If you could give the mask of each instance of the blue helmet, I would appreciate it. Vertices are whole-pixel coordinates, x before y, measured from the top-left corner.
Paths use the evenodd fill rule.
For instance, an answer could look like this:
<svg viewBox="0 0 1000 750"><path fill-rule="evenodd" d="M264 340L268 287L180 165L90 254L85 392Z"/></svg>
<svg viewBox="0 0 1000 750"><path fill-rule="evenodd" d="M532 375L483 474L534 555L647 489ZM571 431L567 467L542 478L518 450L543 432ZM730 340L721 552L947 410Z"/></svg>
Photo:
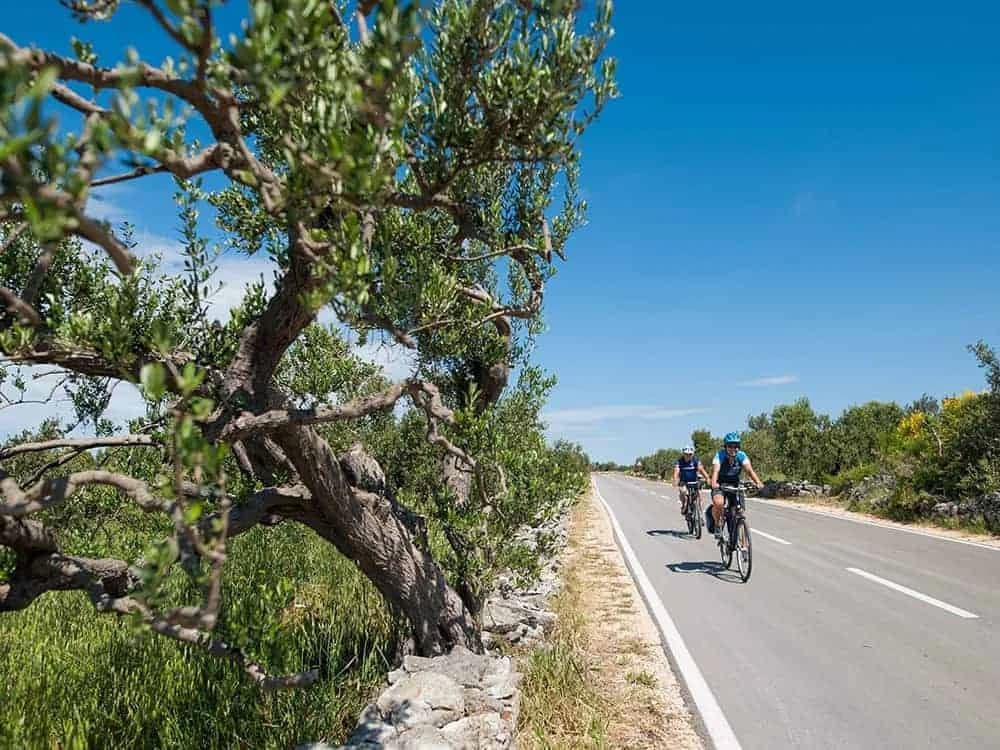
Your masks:
<svg viewBox="0 0 1000 750"><path fill-rule="evenodd" d="M730 432L725 435L724 440L724 444L729 444L734 443L739 445L741 442L741 438L740 433L736 432Z"/></svg>

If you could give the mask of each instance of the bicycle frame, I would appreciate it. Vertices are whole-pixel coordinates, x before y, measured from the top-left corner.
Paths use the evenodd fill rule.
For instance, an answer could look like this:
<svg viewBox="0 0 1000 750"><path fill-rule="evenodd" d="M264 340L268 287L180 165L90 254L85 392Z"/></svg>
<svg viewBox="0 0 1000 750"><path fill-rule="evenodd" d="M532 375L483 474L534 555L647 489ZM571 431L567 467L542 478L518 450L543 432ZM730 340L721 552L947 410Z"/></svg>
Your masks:
<svg viewBox="0 0 1000 750"><path fill-rule="evenodd" d="M737 486L726 486L720 485L719 489L723 492L724 503L723 520L735 519L741 517L745 517L746 500L744 488ZM731 496L735 496L736 502L736 507L734 512L733 504L730 500Z"/></svg>

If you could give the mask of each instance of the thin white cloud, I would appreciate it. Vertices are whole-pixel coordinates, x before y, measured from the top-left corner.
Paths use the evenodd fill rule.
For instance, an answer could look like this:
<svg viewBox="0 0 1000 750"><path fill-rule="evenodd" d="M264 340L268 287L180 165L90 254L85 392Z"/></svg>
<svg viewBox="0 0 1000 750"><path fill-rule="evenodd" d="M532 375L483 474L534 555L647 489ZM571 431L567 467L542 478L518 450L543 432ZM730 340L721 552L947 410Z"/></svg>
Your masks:
<svg viewBox="0 0 1000 750"><path fill-rule="evenodd" d="M573 428L594 425L603 422L621 420L635 420L654 421L670 419L707 412L705 408L670 408L652 405L602 405L597 406L569 409L554 410L543 412L542 419L548 423L550 430Z"/></svg>
<svg viewBox="0 0 1000 750"><path fill-rule="evenodd" d="M739 385L745 387L765 387L785 385L797 382L800 376L793 374L784 374L784 375L760 377L752 380L740 382Z"/></svg>
<svg viewBox="0 0 1000 750"><path fill-rule="evenodd" d="M86 212L90 217L98 220L110 222L112 225L116 225L127 218L126 210L118 204L100 195L94 194L91 200L87 203Z"/></svg>
<svg viewBox="0 0 1000 750"><path fill-rule="evenodd" d="M276 263L269 257L260 255L249 257L230 254L225 254L216 261L217 271L210 283L212 289L222 286L209 299L209 316L222 321L228 319L229 313L241 303L249 285L262 279L265 284L265 294L270 295L274 290L274 279L273 272Z"/></svg>
<svg viewBox="0 0 1000 750"><path fill-rule="evenodd" d="M28 365L20 368L27 389L21 394L8 384L3 391L11 399L23 399L24 403L5 405L0 411L0 441L26 430L37 428L46 418L57 418L65 427L76 422L75 410L63 387L56 387L62 376L55 374L44 374L54 372L53 367ZM125 381L120 381L115 385L110 402L104 416L119 426L125 426L129 420L145 415L145 402L137 386Z"/></svg>

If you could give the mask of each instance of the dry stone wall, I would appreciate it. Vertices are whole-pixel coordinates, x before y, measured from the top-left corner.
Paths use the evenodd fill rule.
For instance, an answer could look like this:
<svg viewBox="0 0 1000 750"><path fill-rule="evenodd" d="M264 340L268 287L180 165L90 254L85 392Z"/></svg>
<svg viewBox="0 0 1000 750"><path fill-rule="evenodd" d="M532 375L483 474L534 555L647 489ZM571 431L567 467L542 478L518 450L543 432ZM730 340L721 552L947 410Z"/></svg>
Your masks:
<svg viewBox="0 0 1000 750"><path fill-rule="evenodd" d="M399 668L388 674L388 685L362 713L357 726L342 750L505 750L514 747L520 702L519 675L511 658L499 653L503 643L529 646L540 642L556 617L546 605L550 597L560 589L559 555L568 538L569 502L564 503L556 518L537 527L521 530L515 541L540 552L542 569L536 581L518 586L515 575L500 575L495 592L485 601L483 613L483 635L486 653L481 656L459 646L446 655L432 658L405 656ZM302 745L298 750L335 750L324 742Z"/></svg>

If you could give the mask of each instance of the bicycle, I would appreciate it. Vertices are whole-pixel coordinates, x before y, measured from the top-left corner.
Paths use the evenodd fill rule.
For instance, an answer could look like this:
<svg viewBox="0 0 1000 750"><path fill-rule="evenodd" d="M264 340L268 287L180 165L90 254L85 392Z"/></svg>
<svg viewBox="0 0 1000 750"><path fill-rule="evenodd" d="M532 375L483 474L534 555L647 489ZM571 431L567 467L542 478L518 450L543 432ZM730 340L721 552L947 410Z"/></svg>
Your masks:
<svg viewBox="0 0 1000 750"><path fill-rule="evenodd" d="M744 583L749 579L752 568L752 551L750 531L746 515L746 501L744 488L736 486L720 486L724 497L723 531L718 540L722 561L727 569L731 568L734 552L741 579ZM735 502L730 501L733 497Z"/></svg>
<svg viewBox="0 0 1000 750"><path fill-rule="evenodd" d="M687 500L685 508L684 516L688 526L688 532L697 539L700 539L702 534L702 508L700 494L700 484L697 482L687 482L685 485L687 492Z"/></svg>

